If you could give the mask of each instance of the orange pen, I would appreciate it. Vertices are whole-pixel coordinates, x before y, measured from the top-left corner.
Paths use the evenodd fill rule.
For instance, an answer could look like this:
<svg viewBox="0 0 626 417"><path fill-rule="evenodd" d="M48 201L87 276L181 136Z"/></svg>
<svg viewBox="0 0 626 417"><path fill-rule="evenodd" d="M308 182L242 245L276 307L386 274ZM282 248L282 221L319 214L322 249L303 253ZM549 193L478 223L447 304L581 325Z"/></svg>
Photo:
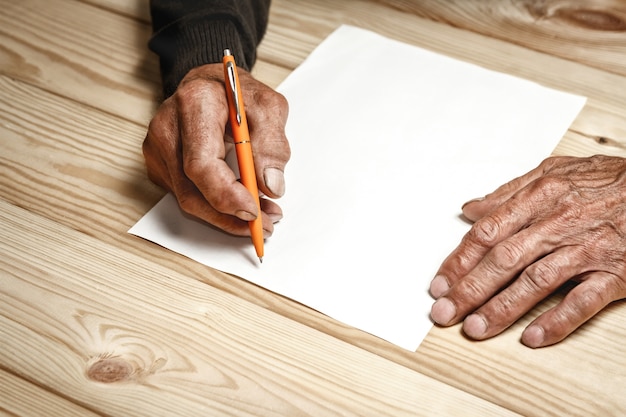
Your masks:
<svg viewBox="0 0 626 417"><path fill-rule="evenodd" d="M227 98L229 106L229 116L236 152L239 169L242 183L248 190L256 200L258 215L256 219L249 222L252 241L257 255L262 263L264 252L264 243L260 202L249 132L247 122L242 94L235 61L229 49L225 49L223 60L227 93Z"/></svg>

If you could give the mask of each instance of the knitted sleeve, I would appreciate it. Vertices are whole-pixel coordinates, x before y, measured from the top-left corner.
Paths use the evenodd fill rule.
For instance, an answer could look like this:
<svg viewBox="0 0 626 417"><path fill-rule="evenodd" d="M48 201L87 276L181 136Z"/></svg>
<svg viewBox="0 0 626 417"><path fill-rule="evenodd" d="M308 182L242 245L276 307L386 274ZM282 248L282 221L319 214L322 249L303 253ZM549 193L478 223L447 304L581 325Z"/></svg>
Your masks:
<svg viewBox="0 0 626 417"><path fill-rule="evenodd" d="M250 71L256 59L256 49L266 31L270 4L270 0L150 0L153 34L149 42L149 48L159 56L164 99L173 94L179 83L188 71L197 66L205 64L222 62L223 50L229 48L237 60L238 66Z"/></svg>

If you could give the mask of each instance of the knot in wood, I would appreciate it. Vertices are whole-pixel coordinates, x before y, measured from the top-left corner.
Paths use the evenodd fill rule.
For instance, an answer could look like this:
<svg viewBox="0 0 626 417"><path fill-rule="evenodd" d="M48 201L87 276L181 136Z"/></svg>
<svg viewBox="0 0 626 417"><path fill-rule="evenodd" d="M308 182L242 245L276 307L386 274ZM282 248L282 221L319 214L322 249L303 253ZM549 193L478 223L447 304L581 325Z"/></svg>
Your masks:
<svg viewBox="0 0 626 417"><path fill-rule="evenodd" d="M133 372L133 368L131 364L120 358L106 358L98 361L91 365L87 372L87 376L93 381L105 383L112 383L127 380L129 379Z"/></svg>

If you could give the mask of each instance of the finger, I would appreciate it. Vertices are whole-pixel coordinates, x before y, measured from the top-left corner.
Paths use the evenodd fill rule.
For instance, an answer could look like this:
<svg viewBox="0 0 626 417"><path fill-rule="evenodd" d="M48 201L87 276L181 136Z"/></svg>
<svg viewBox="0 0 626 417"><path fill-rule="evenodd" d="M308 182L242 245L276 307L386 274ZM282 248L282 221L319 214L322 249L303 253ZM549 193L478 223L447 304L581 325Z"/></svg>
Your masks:
<svg viewBox="0 0 626 417"><path fill-rule="evenodd" d="M207 204L204 197L190 181L184 190L181 188L176 196L181 209L192 216L203 220L227 233L238 236L250 236L250 231L249 222L242 220L237 217L219 212ZM265 239L272 235L274 228L272 217L262 212L262 222Z"/></svg>
<svg viewBox="0 0 626 417"><path fill-rule="evenodd" d="M509 199L519 191L543 175L556 163L559 158L546 158L539 166L525 174L501 186L491 193L484 197L468 201L462 207L463 215L469 220L474 222L483 217Z"/></svg>
<svg viewBox="0 0 626 417"><path fill-rule="evenodd" d="M272 198L281 197L285 191L284 169L290 157L290 148L285 133L285 127L288 115L288 104L284 96L252 78L249 74L244 73L240 76L243 80L242 89L246 95L246 111L253 149L258 185L262 193Z"/></svg>
<svg viewBox="0 0 626 417"><path fill-rule="evenodd" d="M452 284L449 290L432 305L431 312L431 318L438 324L446 326L458 323L468 314L484 304L496 293L524 270L526 266L531 264L550 251L554 247L543 237L547 235L542 225L533 225L515 234L494 246L473 269Z"/></svg>
<svg viewBox="0 0 626 417"><path fill-rule="evenodd" d="M283 214L282 210L279 205L272 201L261 197L260 201L261 209L264 214L266 214L272 223L276 223L283 218Z"/></svg>
<svg viewBox="0 0 626 417"><path fill-rule="evenodd" d="M581 261L581 248L565 247L547 255L527 267L514 282L465 319L463 325L463 330L468 337L480 340L489 338L502 332L530 310L537 304L552 293L571 278L580 274L584 266Z"/></svg>
<svg viewBox="0 0 626 417"><path fill-rule="evenodd" d="M180 180L175 194L180 208L186 213L194 217L201 219L214 226L219 228L228 233L240 236L249 236L249 231L248 222L231 215L225 214L218 211L209 205L203 195L190 180L186 180L184 186Z"/></svg>
<svg viewBox="0 0 626 417"><path fill-rule="evenodd" d="M531 199L522 195L521 198L511 199L486 216L474 223L469 232L465 235L460 243L443 262L431 284L430 291L434 298L438 298L463 277L470 273L480 262L485 262L484 257L498 244L518 232L529 224L534 213L531 203ZM486 262L502 262L509 264L522 248L514 248L519 240L513 240L492 253ZM502 257L502 261L498 261L496 257ZM493 275L496 271L487 274ZM497 270L503 269L501 265ZM528 236L527 232L524 236Z"/></svg>
<svg viewBox="0 0 626 417"><path fill-rule="evenodd" d="M208 81L201 83L188 83L177 90L178 108L178 116L181 121L180 130L182 145L182 162L185 175L192 181L211 207L221 213L233 215L247 221L255 219L259 213L253 197L243 185L238 182L234 173L225 161L224 133L228 117L228 106L223 85L217 82Z"/></svg>
<svg viewBox="0 0 626 417"><path fill-rule="evenodd" d="M529 325L522 334L522 342L527 346L535 348L547 346L561 341L611 302L624 296L622 287L620 295L618 281L614 275L604 272L593 272L585 275L584 281L571 290L558 305L542 314Z"/></svg>

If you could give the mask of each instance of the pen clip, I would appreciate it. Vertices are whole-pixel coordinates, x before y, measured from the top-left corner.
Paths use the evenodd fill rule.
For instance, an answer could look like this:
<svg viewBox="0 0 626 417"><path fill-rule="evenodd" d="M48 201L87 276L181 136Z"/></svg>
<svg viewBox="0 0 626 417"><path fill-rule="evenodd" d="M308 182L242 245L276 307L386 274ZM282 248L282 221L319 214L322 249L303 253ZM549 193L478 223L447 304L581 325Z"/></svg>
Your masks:
<svg viewBox="0 0 626 417"><path fill-rule="evenodd" d="M241 115L240 106L235 75L235 70L233 62L227 62L227 70L230 88L233 99L234 107L235 105L237 123L241 126Z"/></svg>

